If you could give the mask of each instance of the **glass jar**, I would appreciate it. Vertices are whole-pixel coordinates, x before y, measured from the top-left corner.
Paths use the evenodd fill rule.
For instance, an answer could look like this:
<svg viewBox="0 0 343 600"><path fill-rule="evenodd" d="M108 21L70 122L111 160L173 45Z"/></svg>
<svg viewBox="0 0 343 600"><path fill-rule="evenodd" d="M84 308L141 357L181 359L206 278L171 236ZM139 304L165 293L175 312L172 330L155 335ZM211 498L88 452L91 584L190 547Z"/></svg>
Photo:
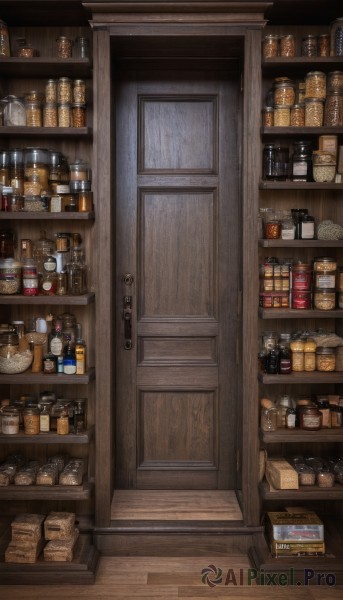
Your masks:
<svg viewBox="0 0 343 600"><path fill-rule="evenodd" d="M295 104L291 107L290 118L290 125L294 127L304 127L305 123L305 109L304 104Z"/></svg>
<svg viewBox="0 0 343 600"><path fill-rule="evenodd" d="M19 351L19 338L18 334L14 333L2 333L0 336L0 356L3 358L10 358Z"/></svg>
<svg viewBox="0 0 343 600"><path fill-rule="evenodd" d="M58 79L57 84L57 103L60 104L70 104L72 101L72 86L70 78L64 77L62 77Z"/></svg>
<svg viewBox="0 0 343 600"><path fill-rule="evenodd" d="M330 56L343 56L343 18L338 18L331 24L330 39Z"/></svg>
<svg viewBox="0 0 343 600"><path fill-rule="evenodd" d="M316 71L308 72L305 78L305 98L315 98L325 100L326 96L326 75L324 72Z"/></svg>
<svg viewBox="0 0 343 600"><path fill-rule="evenodd" d="M305 98L305 127L320 127L323 125L324 109L324 102L317 98L313 98L307 97L309 98Z"/></svg>
<svg viewBox="0 0 343 600"><path fill-rule="evenodd" d="M284 106L291 107L295 102L295 84L289 81L290 82L283 82L274 84L274 104L277 106Z"/></svg>
<svg viewBox="0 0 343 600"><path fill-rule="evenodd" d="M291 359L292 357L292 371L299 372L304 372L304 347L305 345L303 340L299 339L291 340L290 347L292 354Z"/></svg>
<svg viewBox="0 0 343 600"><path fill-rule="evenodd" d="M302 38L301 49L301 55L307 57L313 57L317 56L318 48L318 43L317 36L310 34L308 35L307 35Z"/></svg>
<svg viewBox="0 0 343 600"><path fill-rule="evenodd" d="M76 57L81 59L88 58L90 57L90 53L89 42L88 38L84 37L77 37L76 40L75 49Z"/></svg>
<svg viewBox="0 0 343 600"><path fill-rule="evenodd" d="M335 474L329 471L323 470L324 471L319 471L316 476L317 480L318 487L323 488L330 488L334 486L335 478Z"/></svg>
<svg viewBox="0 0 343 600"><path fill-rule="evenodd" d="M5 150L1 150L0 153L0 185L7 186L9 186L9 174L10 156L9 152Z"/></svg>
<svg viewBox="0 0 343 600"><path fill-rule="evenodd" d="M285 423L285 427L288 429L295 429L296 425L296 412L295 408L291 407L290 407L286 409Z"/></svg>
<svg viewBox="0 0 343 600"><path fill-rule="evenodd" d="M286 415L287 411L289 408L293 408L293 402L290 396L286 394L283 395L277 399L276 405L277 413L277 426L280 428L285 428L286 426Z"/></svg>
<svg viewBox="0 0 343 600"><path fill-rule="evenodd" d="M309 141L304 141L301 140L293 142L292 169L292 181L303 181L308 182L312 180L312 143Z"/></svg>
<svg viewBox="0 0 343 600"><path fill-rule="evenodd" d="M281 224L281 239L287 240L291 240L295 239L295 225L291 214L286 214L282 217Z"/></svg>
<svg viewBox="0 0 343 600"><path fill-rule="evenodd" d="M71 125L71 105L68 103L62 103L58 105L58 127L70 127Z"/></svg>
<svg viewBox="0 0 343 600"><path fill-rule="evenodd" d="M2 434L7 435L14 435L19 434L19 411L13 406L7 406L2 409L2 419L1 417L2 425Z"/></svg>
<svg viewBox="0 0 343 600"><path fill-rule="evenodd" d="M274 126L281 127L289 127L290 125L290 106L280 105L274 105Z"/></svg>
<svg viewBox="0 0 343 600"><path fill-rule="evenodd" d="M327 289L315 289L313 296L314 308L320 310L334 310L336 307L336 294L335 290L331 288Z"/></svg>
<svg viewBox="0 0 343 600"><path fill-rule="evenodd" d="M343 407L338 405L334 405L330 407L331 421L331 427L334 428L341 428L343 425Z"/></svg>
<svg viewBox="0 0 343 600"><path fill-rule="evenodd" d="M41 186L41 190L47 190L49 185L49 151L43 148L35 148L27 148L25 152L25 167L24 169L25 179L28 180L33 176L37 176L39 182Z"/></svg>
<svg viewBox="0 0 343 600"><path fill-rule="evenodd" d="M57 57L63 59L67 59L72 57L72 40L65 36L60 36L56 39L57 47Z"/></svg>
<svg viewBox="0 0 343 600"><path fill-rule="evenodd" d="M42 127L42 108L40 103L35 101L25 103L26 119L26 125L29 127Z"/></svg>
<svg viewBox="0 0 343 600"><path fill-rule="evenodd" d="M19 195L23 195L24 189L24 153L23 149L17 149L17 148L10 151L10 185Z"/></svg>
<svg viewBox="0 0 343 600"><path fill-rule="evenodd" d="M263 53L263 57L264 59L273 58L278 56L278 36L273 34L269 34L264 37L263 42L263 47L262 49Z"/></svg>
<svg viewBox="0 0 343 600"><path fill-rule="evenodd" d="M336 70L338 71L333 71L328 73L327 78L327 85L328 93L334 92L338 92L343 93L343 71L340 71Z"/></svg>
<svg viewBox="0 0 343 600"><path fill-rule="evenodd" d="M26 112L24 104L20 99L13 95L10 95L3 99L6 103L4 110L4 126L26 126Z"/></svg>
<svg viewBox="0 0 343 600"><path fill-rule="evenodd" d="M7 295L19 294L21 291L21 271L22 267L21 263L12 258L8 258L4 259L0 259L0 294Z"/></svg>
<svg viewBox="0 0 343 600"><path fill-rule="evenodd" d="M53 103L53 104L57 103L57 80L55 79L48 79L45 86L45 102L48 104Z"/></svg>
<svg viewBox="0 0 343 600"><path fill-rule="evenodd" d="M276 431L277 429L277 411L276 407L271 407L269 408L262 408L261 413L261 427L262 431Z"/></svg>
<svg viewBox="0 0 343 600"><path fill-rule="evenodd" d="M334 181L336 173L336 158L334 154L328 152L320 151L314 151L312 156L313 164L313 179L317 182L330 182Z"/></svg>
<svg viewBox="0 0 343 600"><path fill-rule="evenodd" d="M333 271L337 269L337 264L336 260L330 257L329 257L323 256L325 257L316 257L314 260L313 267L315 272L328 272Z"/></svg>
<svg viewBox="0 0 343 600"><path fill-rule="evenodd" d="M304 430L314 431L321 429L322 416L320 412L316 406L312 406L308 405L310 406L305 406L301 407L300 414L300 428Z"/></svg>
<svg viewBox="0 0 343 600"><path fill-rule="evenodd" d="M87 399L83 398L84 399L78 399L74 401L74 433L81 433L86 430L87 425L86 414L86 407Z"/></svg>
<svg viewBox="0 0 343 600"><path fill-rule="evenodd" d="M325 103L324 116L324 126L329 127L339 127L343 126L343 93L339 91L334 91L336 92L331 92L327 95Z"/></svg>
<svg viewBox="0 0 343 600"><path fill-rule="evenodd" d="M72 105L72 126L76 128L81 128L86 126L86 105L84 104L79 103L75 103L73 104Z"/></svg>
<svg viewBox="0 0 343 600"><path fill-rule="evenodd" d="M304 344L304 370L308 372L310 372L315 371L316 367L316 357L315 353L317 346L316 342L311 338L307 338Z"/></svg>
<svg viewBox="0 0 343 600"><path fill-rule="evenodd" d="M10 52L10 48L9 33L7 24L2 20L0 20L0 56L5 57L10 57L11 53Z"/></svg>
<svg viewBox="0 0 343 600"><path fill-rule="evenodd" d="M329 257L319 257L315 259L314 266L314 284L315 288L322 289L336 289L337 266L337 262Z"/></svg>
<svg viewBox="0 0 343 600"><path fill-rule="evenodd" d="M315 235L314 221L315 221L313 216L309 215L303 215L300 222L300 239L314 239Z"/></svg>
<svg viewBox="0 0 343 600"><path fill-rule="evenodd" d="M295 264L291 266L292 286L292 290L301 291L310 291L311 287L311 277L312 273L311 269L311 265L306 263L298 263L300 264Z"/></svg>
<svg viewBox="0 0 343 600"><path fill-rule="evenodd" d="M335 356L335 349L333 348L322 347L318 347L316 351L316 370L324 372L330 372L335 371L335 365L336 361Z"/></svg>
<svg viewBox="0 0 343 600"><path fill-rule="evenodd" d="M290 34L285 34L287 35L282 35L280 38L280 53L281 57L295 57L296 51L295 43L295 39L294 35Z"/></svg>
<svg viewBox="0 0 343 600"><path fill-rule="evenodd" d="M86 85L84 80L81 79L77 79L73 81L72 94L74 103L85 104L86 102Z"/></svg>
<svg viewBox="0 0 343 600"><path fill-rule="evenodd" d="M318 37L318 55L321 57L329 57L330 55L330 35L328 34L320 34Z"/></svg>
<svg viewBox="0 0 343 600"><path fill-rule="evenodd" d="M70 164L70 180L73 181L82 181L89 180L90 178L90 173L89 166L87 162L82 160L75 160L74 162ZM273 147L275 146L273 145L269 145Z"/></svg>
<svg viewBox="0 0 343 600"><path fill-rule="evenodd" d="M317 404L318 410L321 412L322 416L322 428L331 428L331 415L329 401L325 398L317 398L316 402Z"/></svg>
<svg viewBox="0 0 343 600"><path fill-rule="evenodd" d="M274 126L274 108L270 106L263 108L263 126L266 127L270 127Z"/></svg>
<svg viewBox="0 0 343 600"><path fill-rule="evenodd" d="M24 433L30 435L35 435L39 434L39 409L32 407L30 408L26 408L23 412L24 429Z"/></svg>
<svg viewBox="0 0 343 600"><path fill-rule="evenodd" d="M45 103L44 107L43 108L43 126L46 127L57 127L58 125L58 115L57 104L55 103Z"/></svg>
<svg viewBox="0 0 343 600"><path fill-rule="evenodd" d="M281 236L281 222L277 219L275 215L267 221L265 225L265 239L279 239Z"/></svg>

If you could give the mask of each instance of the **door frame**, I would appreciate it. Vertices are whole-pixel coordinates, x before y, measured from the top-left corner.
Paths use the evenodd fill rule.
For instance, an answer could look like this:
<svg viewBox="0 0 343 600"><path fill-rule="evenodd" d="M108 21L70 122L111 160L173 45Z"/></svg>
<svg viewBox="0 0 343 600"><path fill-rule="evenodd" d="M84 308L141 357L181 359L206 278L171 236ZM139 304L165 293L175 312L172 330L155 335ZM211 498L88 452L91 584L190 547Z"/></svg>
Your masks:
<svg viewBox="0 0 343 600"><path fill-rule="evenodd" d="M93 185L96 211L94 271L97 275L96 302L96 404L95 408L96 436L95 526L98 531L110 527L110 514L113 491L113 460L115 449L112 400L114 392L114 349L110 341L116 333L114 329L114 291L116 283L113 279L115 261L114 250L114 174L111 168L115 124L112 85L115 78L115 57L122 47L130 48L134 35L157 46L160 40L170 40L170 47L175 48L175 41L179 42L180 49L188 39L191 46L206 48L211 53L209 40L215 38L225 40L242 39L244 48L242 85L243 93L242 147L240 153L242 164L241 192L243 229L241 249L242 253L243 279L241 308L242 312L242 347L239 352L244 374L242 394L242 429L244 433L242 456L237 456L241 478L241 489L236 491L240 500L245 526L259 525L258 476L258 397L257 364L258 339L256 293L258 282L257 235L258 184L260 169L260 142L259 137L260 107L256 99L261 97L260 65L261 61L261 31L265 24L264 11L270 4L242 2L238 3L220 2L222 14L213 16L211 2L197 6L196 2L180 3L178 19L174 10L161 2L158 7L162 12L156 13L156 6L143 0L139 5L129 0L124 3L85 3L85 7L93 11L91 24L93 28L94 112L94 170ZM187 4L190 12L184 13L181 5Z"/></svg>

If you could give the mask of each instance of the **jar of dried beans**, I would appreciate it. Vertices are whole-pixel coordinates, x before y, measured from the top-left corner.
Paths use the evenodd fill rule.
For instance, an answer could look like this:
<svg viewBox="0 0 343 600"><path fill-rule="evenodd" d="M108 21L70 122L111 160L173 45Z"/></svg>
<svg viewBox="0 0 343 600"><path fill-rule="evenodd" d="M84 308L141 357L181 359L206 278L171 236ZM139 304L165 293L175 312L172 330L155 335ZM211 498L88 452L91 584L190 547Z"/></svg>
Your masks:
<svg viewBox="0 0 343 600"><path fill-rule="evenodd" d="M326 95L326 77L325 73L318 71L312 71L307 74L305 80L305 98L318 98L325 101Z"/></svg>
<svg viewBox="0 0 343 600"><path fill-rule="evenodd" d="M320 127L323 125L324 107L324 101L317 98L313 98L307 97L309 98L305 98L305 127Z"/></svg>
<svg viewBox="0 0 343 600"><path fill-rule="evenodd" d="M343 93L338 91L330 92L327 97L325 102L324 119L324 125L329 127L334 126L339 127L343 126Z"/></svg>
<svg viewBox="0 0 343 600"><path fill-rule="evenodd" d="M278 55L278 36L273 34L272 34L265 36L263 42L263 56L265 59L270 58L277 57Z"/></svg>

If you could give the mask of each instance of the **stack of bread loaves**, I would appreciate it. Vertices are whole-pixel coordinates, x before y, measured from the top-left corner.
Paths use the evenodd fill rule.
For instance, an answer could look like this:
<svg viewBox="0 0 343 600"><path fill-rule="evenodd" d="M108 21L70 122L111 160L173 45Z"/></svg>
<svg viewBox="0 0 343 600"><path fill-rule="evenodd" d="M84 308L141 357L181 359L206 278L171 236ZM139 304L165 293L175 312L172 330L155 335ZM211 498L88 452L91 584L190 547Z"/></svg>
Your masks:
<svg viewBox="0 0 343 600"><path fill-rule="evenodd" d="M5 562L12 563L35 563L42 549L44 542L42 535L42 523L44 520L44 515L26 513L17 515L11 523L12 538L5 552Z"/></svg>
<svg viewBox="0 0 343 600"><path fill-rule="evenodd" d="M58 561L71 562L73 559L73 553L75 545L79 535L79 531L75 526L75 514L67 512L50 512L44 522L44 532L45 540L48 542L44 548L43 552L45 561Z"/></svg>

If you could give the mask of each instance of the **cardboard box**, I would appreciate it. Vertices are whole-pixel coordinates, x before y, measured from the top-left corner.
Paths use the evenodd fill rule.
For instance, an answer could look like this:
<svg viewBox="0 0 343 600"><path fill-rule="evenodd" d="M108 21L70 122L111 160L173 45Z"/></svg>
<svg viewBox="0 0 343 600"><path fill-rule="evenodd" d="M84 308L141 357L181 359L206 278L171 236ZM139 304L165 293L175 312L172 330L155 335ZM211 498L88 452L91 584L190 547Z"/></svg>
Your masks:
<svg viewBox="0 0 343 600"><path fill-rule="evenodd" d="M266 477L268 482L276 489L299 489L298 474L294 468L284 459L268 459L266 463Z"/></svg>
<svg viewBox="0 0 343 600"><path fill-rule="evenodd" d="M314 512L302 513L290 513L286 512L267 512L266 529L270 542L274 541L278 542L318 544L319 542L324 543L324 527L322 522Z"/></svg>
<svg viewBox="0 0 343 600"><path fill-rule="evenodd" d="M317 556L325 554L325 542L312 543L290 542L278 542L274 540L270 544L271 553L276 557L283 556Z"/></svg>

